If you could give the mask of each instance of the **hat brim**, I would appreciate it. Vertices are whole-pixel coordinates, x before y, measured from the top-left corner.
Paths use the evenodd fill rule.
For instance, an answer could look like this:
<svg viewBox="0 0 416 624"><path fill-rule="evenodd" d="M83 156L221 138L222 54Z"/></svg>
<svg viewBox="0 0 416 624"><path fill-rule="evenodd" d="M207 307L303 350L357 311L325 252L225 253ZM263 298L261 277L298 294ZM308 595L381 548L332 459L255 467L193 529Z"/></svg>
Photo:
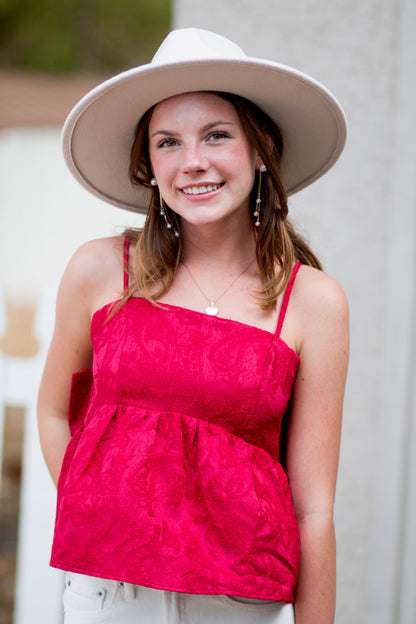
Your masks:
<svg viewBox="0 0 416 624"><path fill-rule="evenodd" d="M281 166L281 176L288 194L293 194L310 184L325 173L337 160L344 146L346 137L346 121L341 106L328 90L305 74L280 64L248 57L241 60L224 59L189 61L160 65L150 64L131 69L106 81L87 94L73 109L66 120L62 134L64 155L71 172L84 187L102 200L131 211L146 213L151 192L144 187L133 186L128 176L129 158L138 120L153 105L169 97L182 93L198 91L223 91L237 94L254 102L277 123L283 135L284 154Z"/></svg>

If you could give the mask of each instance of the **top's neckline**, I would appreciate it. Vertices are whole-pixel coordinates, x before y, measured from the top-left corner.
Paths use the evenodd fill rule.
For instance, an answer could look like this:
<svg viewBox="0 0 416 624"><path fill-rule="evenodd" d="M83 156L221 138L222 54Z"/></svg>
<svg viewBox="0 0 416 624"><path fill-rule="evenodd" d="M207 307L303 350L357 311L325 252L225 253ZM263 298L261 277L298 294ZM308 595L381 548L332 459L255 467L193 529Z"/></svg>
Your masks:
<svg viewBox="0 0 416 624"><path fill-rule="evenodd" d="M211 316L197 310L163 302L155 302L158 309L165 309L179 312L195 316L208 322L231 324L260 333L278 341L284 345L289 351L293 353L296 358L300 360L298 353L283 340L277 332L278 325L275 332L269 331L256 326L232 319L216 316ZM122 300L118 300L104 305L93 313L91 323L92 325L96 316L115 305ZM147 299L142 297L130 297L125 303L123 307L127 305L133 300L145 305L147 304L153 306L155 305Z"/></svg>

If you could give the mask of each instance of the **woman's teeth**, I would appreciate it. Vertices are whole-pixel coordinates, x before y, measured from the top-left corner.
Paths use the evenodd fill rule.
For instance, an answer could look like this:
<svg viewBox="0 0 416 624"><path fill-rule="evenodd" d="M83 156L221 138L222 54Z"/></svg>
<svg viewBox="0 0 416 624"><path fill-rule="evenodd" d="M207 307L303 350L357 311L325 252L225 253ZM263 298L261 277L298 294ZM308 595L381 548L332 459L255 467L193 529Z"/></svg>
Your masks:
<svg viewBox="0 0 416 624"><path fill-rule="evenodd" d="M217 189L222 185L218 184L216 185L207 185L189 187L182 190L186 194L203 194Z"/></svg>

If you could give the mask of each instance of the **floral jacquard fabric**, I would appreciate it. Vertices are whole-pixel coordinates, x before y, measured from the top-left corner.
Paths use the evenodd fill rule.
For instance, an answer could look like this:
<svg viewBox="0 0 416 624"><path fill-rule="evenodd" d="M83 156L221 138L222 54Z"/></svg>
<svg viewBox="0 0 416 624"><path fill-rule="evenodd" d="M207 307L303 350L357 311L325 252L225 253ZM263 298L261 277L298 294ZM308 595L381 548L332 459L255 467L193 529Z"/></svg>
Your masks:
<svg viewBox="0 0 416 624"><path fill-rule="evenodd" d="M78 373L73 378L69 414L72 437L66 452L58 488L57 514L51 564L62 569L172 591L208 594L225 594L293 602L300 557L299 535L288 480L278 458L281 422L289 401L300 357L280 339L280 330L294 277L294 272L275 334L231 320L213 317L172 305L155 306L142 298L132 298L108 321L109 305L94 314L91 329L94 352L93 369Z"/></svg>

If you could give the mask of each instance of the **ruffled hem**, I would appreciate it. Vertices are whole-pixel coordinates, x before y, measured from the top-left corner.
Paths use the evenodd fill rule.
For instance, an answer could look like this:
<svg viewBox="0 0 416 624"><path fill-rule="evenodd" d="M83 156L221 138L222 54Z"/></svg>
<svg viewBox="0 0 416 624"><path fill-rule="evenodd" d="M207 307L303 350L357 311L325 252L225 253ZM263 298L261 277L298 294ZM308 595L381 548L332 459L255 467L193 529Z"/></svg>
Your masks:
<svg viewBox="0 0 416 624"><path fill-rule="evenodd" d="M218 426L183 414L151 411L131 406L114 405L94 410L94 415L69 443L59 484L56 525L51 564L66 570L162 589L190 593L238 595L255 598L290 601L295 587L300 556L299 537L289 486L283 469L265 450L250 444Z"/></svg>

